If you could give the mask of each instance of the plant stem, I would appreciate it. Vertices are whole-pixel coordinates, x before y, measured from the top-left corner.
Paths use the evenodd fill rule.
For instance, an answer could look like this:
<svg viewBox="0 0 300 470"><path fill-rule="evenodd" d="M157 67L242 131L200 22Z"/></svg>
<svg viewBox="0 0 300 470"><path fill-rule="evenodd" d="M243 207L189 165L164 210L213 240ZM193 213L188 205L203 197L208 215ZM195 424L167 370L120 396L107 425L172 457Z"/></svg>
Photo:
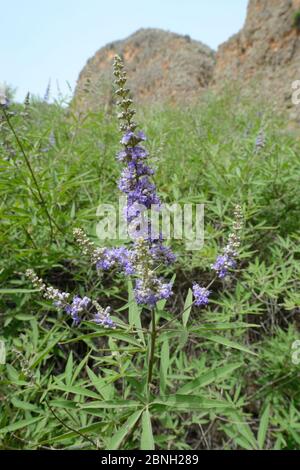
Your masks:
<svg viewBox="0 0 300 470"><path fill-rule="evenodd" d="M44 209L46 215L48 219L51 233L51 241L52 239L53 230L52 223L53 223L59 231L63 232L51 216L48 210L46 202L41 192L36 176L22 144L16 132L14 127L11 122L9 117L5 110L6 109L2 109L4 116L9 127L23 156L26 164L31 176L34 185L37 191L38 195L38 200Z"/></svg>
<svg viewBox="0 0 300 470"><path fill-rule="evenodd" d="M149 392L150 390L151 382L152 380L153 368L155 357L155 351L156 331L155 314L155 310L156 309L152 308L151 313L151 331L150 350L148 367L147 386Z"/></svg>

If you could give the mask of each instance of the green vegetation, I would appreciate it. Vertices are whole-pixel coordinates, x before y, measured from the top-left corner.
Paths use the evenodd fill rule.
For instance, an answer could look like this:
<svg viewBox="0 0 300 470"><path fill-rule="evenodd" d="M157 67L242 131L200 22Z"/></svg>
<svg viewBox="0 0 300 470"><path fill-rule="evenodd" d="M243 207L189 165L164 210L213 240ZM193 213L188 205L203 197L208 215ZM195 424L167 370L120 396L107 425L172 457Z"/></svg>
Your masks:
<svg viewBox="0 0 300 470"><path fill-rule="evenodd" d="M220 97L207 96L201 105L185 110L170 108L140 110L137 118L149 139L148 146L157 169L155 181L163 201L205 203L205 245L200 252L189 252L177 241L172 244L178 258L175 268L174 294L167 304L160 303L159 316L162 321L170 321L183 310L188 290L194 281L204 284L211 278L210 266L225 241L231 226L234 205L239 201L244 209L245 221L239 266L230 280L214 284L211 302L207 308L185 310L184 323L180 316L172 324L182 330L175 342L172 331L162 332L157 341L156 360L153 372L153 399L141 406L143 399L142 362L137 358L145 349L144 336L129 334L138 321L140 311L132 300L132 290L122 276L98 275L73 241L72 228L83 227L95 242L96 210L100 203L117 203L116 183L119 176L119 166L115 159L120 138L116 116L106 113L82 115L58 103L50 105L36 100L23 106L14 104L6 110L13 128L28 157L26 161L6 120L2 116L0 124L1 193L0 336L6 347L6 364L0 364L0 444L2 449L83 448L164 449L298 449L300 444L300 366L292 358L294 341L299 339L300 234L300 193L299 140L288 130L284 121L267 110L259 113L257 103L239 99L230 92ZM65 313L59 312L30 287L24 275L26 268L32 268L48 282L62 290L96 297L102 305L112 305L115 316L130 325L123 333L94 326L73 327ZM151 313L145 310L141 317L142 326L149 324ZM256 145L256 138L263 129L264 145Z"/></svg>
<svg viewBox="0 0 300 470"><path fill-rule="evenodd" d="M299 32L300 30L300 11L297 11L294 15L294 26Z"/></svg>

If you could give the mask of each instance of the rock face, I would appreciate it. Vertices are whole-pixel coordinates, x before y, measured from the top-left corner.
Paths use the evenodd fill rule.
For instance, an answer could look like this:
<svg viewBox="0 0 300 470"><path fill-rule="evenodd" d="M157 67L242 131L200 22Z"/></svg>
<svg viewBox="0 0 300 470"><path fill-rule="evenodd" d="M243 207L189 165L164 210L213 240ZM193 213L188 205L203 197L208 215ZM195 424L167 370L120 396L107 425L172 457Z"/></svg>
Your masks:
<svg viewBox="0 0 300 470"><path fill-rule="evenodd" d="M219 47L216 57L216 65L213 80L213 88L218 89L223 87L224 83L236 81L243 85L240 91L247 90L248 84L253 83L252 92L271 101L277 109L290 108L292 113L299 113L300 110L293 106L291 98L292 92L292 82L300 78L300 32L294 24L294 17L296 12L300 11L300 0L249 0L246 22L242 30Z"/></svg>
<svg viewBox="0 0 300 470"><path fill-rule="evenodd" d="M128 72L128 82L135 101L142 104L167 102L176 103L194 103L207 87L218 92L228 83L243 94L265 100L277 110L289 108L291 117L300 119L300 105L296 106L292 103L292 83L300 78L300 20L297 28L294 22L295 13L300 11L300 0L249 0L247 15L244 27L226 42L220 46L216 55L209 47L190 38L157 29L141 29L123 41L114 42L99 50L88 62L80 74L75 93L75 100L80 109L96 109L112 103L112 64L114 55L118 53L125 61Z"/></svg>
<svg viewBox="0 0 300 470"><path fill-rule="evenodd" d="M141 29L126 39L109 44L98 51L87 63L80 74L75 92L76 105L81 109L96 109L101 106L108 105L112 97L112 69L113 57L117 53L124 59L128 73L128 84L132 92L135 101L139 103L160 103L164 102L179 103L194 102L207 87L212 78L215 61L215 54L211 49L200 42L192 40L189 36L184 36L156 29Z"/></svg>

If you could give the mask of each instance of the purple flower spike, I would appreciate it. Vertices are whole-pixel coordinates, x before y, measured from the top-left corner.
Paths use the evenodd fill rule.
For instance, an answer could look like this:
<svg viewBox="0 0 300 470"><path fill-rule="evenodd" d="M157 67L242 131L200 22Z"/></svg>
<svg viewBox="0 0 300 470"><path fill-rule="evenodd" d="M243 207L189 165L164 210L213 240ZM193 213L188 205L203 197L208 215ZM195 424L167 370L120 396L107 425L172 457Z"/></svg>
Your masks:
<svg viewBox="0 0 300 470"><path fill-rule="evenodd" d="M209 303L209 299L208 298L211 292L208 289L201 287L196 283L194 283L193 286L193 293L195 301L194 300L194 305L199 307L200 306L205 306Z"/></svg>

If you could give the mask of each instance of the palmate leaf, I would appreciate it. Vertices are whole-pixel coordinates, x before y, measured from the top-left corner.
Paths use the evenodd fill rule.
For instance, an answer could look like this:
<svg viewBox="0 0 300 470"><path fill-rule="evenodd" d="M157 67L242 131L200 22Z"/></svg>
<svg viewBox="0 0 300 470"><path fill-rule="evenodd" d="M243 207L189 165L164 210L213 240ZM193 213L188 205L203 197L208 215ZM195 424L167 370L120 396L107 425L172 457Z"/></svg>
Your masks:
<svg viewBox="0 0 300 470"><path fill-rule="evenodd" d="M153 434L152 430L151 417L148 409L147 409L143 412L142 417L142 429L141 440L140 449L143 450L154 450L155 448Z"/></svg>
<svg viewBox="0 0 300 470"><path fill-rule="evenodd" d="M200 376L181 387L177 392L179 394L188 394L196 390L195 389L203 387L215 382L218 380L230 375L233 371L242 366L242 364L230 364L225 366L216 369L210 370L200 375Z"/></svg>
<svg viewBox="0 0 300 470"><path fill-rule="evenodd" d="M100 375L97 376L87 365L86 368L89 377L92 383L96 389L103 398L104 400L108 400L112 398L114 394L114 388L111 384L106 382Z"/></svg>
<svg viewBox="0 0 300 470"><path fill-rule="evenodd" d="M231 437L242 447L249 450L258 450L258 444L252 431L250 427L243 417L235 410L232 411L230 411L229 416L231 419L234 427L234 431L232 430L225 429L225 432ZM233 432L236 430L236 433Z"/></svg>
<svg viewBox="0 0 300 470"><path fill-rule="evenodd" d="M88 397L97 399L101 398L101 394L92 391L84 387L76 386L69 386L59 383L60 384L55 384L50 387L49 390L59 390L76 395Z"/></svg>
<svg viewBox="0 0 300 470"><path fill-rule="evenodd" d="M50 443L54 443L63 441L67 439L75 438L79 439L78 432L74 431L69 431L41 442L38 444L42 445ZM94 423L84 427L78 428L78 430L81 434L85 434L95 432L101 430L105 424L106 423L100 422L96 423Z"/></svg>
<svg viewBox="0 0 300 470"><path fill-rule="evenodd" d="M131 415L129 417L125 423L112 437L108 445L108 450L118 450L126 436L131 432L138 421L142 415L143 409L141 409L136 411Z"/></svg>

